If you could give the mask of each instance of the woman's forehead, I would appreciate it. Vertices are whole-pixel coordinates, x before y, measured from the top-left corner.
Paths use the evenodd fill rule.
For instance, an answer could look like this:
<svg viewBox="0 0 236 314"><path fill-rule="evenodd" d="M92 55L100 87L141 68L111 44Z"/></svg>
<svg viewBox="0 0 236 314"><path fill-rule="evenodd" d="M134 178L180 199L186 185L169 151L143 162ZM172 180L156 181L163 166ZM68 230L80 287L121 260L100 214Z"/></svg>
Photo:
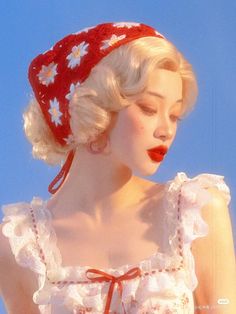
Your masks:
<svg viewBox="0 0 236 314"><path fill-rule="evenodd" d="M147 97L154 100L168 101L182 103L182 79L179 73L167 70L159 69L157 70L152 72L149 76L144 90L140 95Z"/></svg>
<svg viewBox="0 0 236 314"><path fill-rule="evenodd" d="M158 99L165 100L166 98L166 96L159 93L155 91L147 90L146 90L143 95L146 96L153 96L154 99ZM175 103L179 103L182 104L183 100L182 96L180 99L175 99L177 100L173 102Z"/></svg>

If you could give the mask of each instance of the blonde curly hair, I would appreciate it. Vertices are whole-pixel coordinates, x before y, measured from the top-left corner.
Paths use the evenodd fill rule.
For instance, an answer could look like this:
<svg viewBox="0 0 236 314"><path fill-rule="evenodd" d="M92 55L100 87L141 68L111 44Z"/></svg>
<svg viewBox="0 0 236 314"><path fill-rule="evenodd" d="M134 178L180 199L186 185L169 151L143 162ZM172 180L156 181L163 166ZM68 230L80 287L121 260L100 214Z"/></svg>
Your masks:
<svg viewBox="0 0 236 314"><path fill-rule="evenodd" d="M32 153L34 158L42 159L47 163L51 165L62 164L65 160L69 151L74 148L87 143L98 138L100 134L107 130L111 122L112 115L130 104L130 99L145 90L149 75L156 67L178 72L182 78L183 88L183 95L182 117L185 117L193 108L198 92L196 78L191 65L188 62L172 43L165 39L154 37L144 37L125 44L115 49L98 63L92 70L89 76L75 91L74 95L69 104L70 124L73 135L69 144L64 146L57 142L52 133L44 118L39 105L33 95L23 115L24 123L24 130L27 138L32 144Z"/></svg>

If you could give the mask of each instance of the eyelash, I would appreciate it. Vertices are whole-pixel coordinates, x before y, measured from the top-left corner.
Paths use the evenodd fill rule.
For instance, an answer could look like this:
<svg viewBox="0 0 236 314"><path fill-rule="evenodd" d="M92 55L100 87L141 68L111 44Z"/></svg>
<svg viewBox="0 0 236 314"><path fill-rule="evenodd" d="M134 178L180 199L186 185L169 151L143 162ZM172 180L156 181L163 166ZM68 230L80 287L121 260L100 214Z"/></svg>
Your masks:
<svg viewBox="0 0 236 314"><path fill-rule="evenodd" d="M156 111L148 109L149 108L141 107L142 111L146 112L144 113L150 116L151 115L153 115L157 113ZM175 119L175 121L176 121L180 122L182 119L176 116L172 115Z"/></svg>

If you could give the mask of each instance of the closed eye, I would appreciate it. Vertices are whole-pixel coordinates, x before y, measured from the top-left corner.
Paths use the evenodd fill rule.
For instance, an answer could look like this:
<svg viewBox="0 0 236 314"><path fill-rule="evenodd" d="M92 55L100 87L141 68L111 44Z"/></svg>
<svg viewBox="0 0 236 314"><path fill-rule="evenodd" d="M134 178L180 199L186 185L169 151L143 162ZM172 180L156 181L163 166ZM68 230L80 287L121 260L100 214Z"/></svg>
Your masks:
<svg viewBox="0 0 236 314"><path fill-rule="evenodd" d="M157 113L157 111L151 109L146 107L141 106L141 110L147 114L149 115L153 115Z"/></svg>
<svg viewBox="0 0 236 314"><path fill-rule="evenodd" d="M179 122L183 119L179 117L174 115L171 115L172 120L175 122Z"/></svg>
<svg viewBox="0 0 236 314"><path fill-rule="evenodd" d="M145 113L145 114L150 115L158 114L157 113L157 111L144 107L141 107L142 111L146 112ZM181 121L182 120L179 116L173 115L169 116L171 117L172 121L177 122Z"/></svg>

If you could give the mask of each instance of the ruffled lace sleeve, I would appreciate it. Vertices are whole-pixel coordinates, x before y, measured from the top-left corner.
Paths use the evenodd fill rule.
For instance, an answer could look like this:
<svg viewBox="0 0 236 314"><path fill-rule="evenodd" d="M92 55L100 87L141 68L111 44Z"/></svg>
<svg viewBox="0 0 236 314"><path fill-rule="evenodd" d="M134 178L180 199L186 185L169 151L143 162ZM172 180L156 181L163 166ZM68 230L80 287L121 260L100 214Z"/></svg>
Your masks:
<svg viewBox="0 0 236 314"><path fill-rule="evenodd" d="M198 237L206 236L209 233L208 226L202 218L201 213L201 208L212 200L212 194L206 190L211 187L217 188L221 193L225 200L228 206L231 199L229 187L226 184L224 180L224 176L217 175L213 174L201 174L193 178L186 180L183 184L181 189L182 199L182 204L185 232L185 241L189 241L193 240Z"/></svg>
<svg viewBox="0 0 236 314"><path fill-rule="evenodd" d="M2 220L4 224L2 230L3 235L8 238L11 249L16 261L20 266L29 268L33 271L39 274L45 274L45 266L40 257L39 250L36 240L36 237L32 227L32 219L30 215L31 203L19 202L2 206L3 218ZM33 202L37 202L37 198L33 198Z"/></svg>
<svg viewBox="0 0 236 314"><path fill-rule="evenodd" d="M216 187L222 194L228 206L231 199L230 190L224 180L224 176L213 174L204 173L190 179L184 172L178 172L174 180L170 181L169 190L169 201L171 206L167 213L169 217L170 228L176 228L176 220L182 239L182 246L185 263L185 268L189 271L187 280L189 288L193 291L196 287L198 283L195 273L195 265L193 256L191 250L191 245L192 241L200 237L205 237L209 232L209 227L202 217L201 208L205 205L210 202L213 196L207 189L211 187ZM179 248L179 235L176 230L173 236L169 238L169 242L173 250L177 252Z"/></svg>

